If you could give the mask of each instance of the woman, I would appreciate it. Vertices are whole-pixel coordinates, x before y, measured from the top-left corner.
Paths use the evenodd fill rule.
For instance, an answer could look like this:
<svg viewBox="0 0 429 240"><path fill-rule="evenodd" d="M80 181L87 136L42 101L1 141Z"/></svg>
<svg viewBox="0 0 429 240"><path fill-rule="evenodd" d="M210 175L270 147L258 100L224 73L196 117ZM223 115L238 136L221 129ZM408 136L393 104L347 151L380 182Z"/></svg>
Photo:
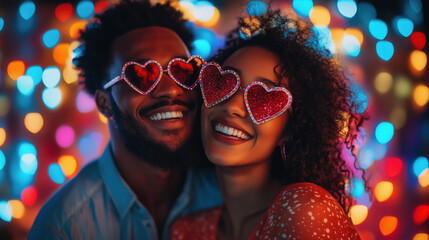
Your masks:
<svg viewBox="0 0 429 240"><path fill-rule="evenodd" d="M219 183L225 202L224 206L195 214L179 219L172 228L172 239L360 239L347 214L352 199L345 189L351 174L341 156L341 150L345 145L352 153L359 126L365 118L355 113L356 106L351 99L350 82L332 58L326 56L327 51L317 48L317 39L308 25L282 16L279 11L274 12L270 10L262 16L239 19L240 27L229 34L226 47L214 58L222 67L210 62L202 69L200 85L205 104L201 112L202 138L205 152L209 160L216 165Z"/></svg>

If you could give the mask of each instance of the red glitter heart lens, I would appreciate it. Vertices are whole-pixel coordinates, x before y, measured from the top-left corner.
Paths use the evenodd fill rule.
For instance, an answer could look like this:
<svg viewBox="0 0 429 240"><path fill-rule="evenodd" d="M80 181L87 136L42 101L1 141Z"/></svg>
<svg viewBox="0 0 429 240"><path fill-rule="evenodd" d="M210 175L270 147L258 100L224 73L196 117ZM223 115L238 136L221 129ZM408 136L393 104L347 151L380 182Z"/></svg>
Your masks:
<svg viewBox="0 0 429 240"><path fill-rule="evenodd" d="M200 75L200 85L202 94L206 107L210 107L223 101L228 98L238 90L240 82L240 78L238 74L231 70L227 70L223 71L219 65L215 63L207 63L203 68Z"/></svg>
<svg viewBox="0 0 429 240"><path fill-rule="evenodd" d="M186 61L180 58L176 58L170 61L168 67L168 71L172 79L178 84L186 89L191 90L198 84L199 76L201 70L204 64L204 60L198 56L192 56Z"/></svg>
<svg viewBox="0 0 429 240"><path fill-rule="evenodd" d="M125 75L125 79L136 88L143 92L150 92L156 85L160 79L160 75L161 71L160 66L154 62L150 61L143 65L133 62L130 63L124 66L123 74Z"/></svg>
<svg viewBox="0 0 429 240"><path fill-rule="evenodd" d="M249 84L245 91L244 96L245 103L249 113L254 123L257 124L265 123L271 120L280 115L284 112L291 106L292 100L292 96L290 92L285 88L281 87L277 87L270 89L262 82L254 82Z"/></svg>

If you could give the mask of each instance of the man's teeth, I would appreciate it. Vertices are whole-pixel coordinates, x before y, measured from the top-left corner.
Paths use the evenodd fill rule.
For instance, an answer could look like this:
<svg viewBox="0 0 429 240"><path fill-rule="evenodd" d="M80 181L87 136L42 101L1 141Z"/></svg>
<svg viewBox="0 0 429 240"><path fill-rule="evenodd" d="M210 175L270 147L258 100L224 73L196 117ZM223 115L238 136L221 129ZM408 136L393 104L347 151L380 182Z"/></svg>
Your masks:
<svg viewBox="0 0 429 240"><path fill-rule="evenodd" d="M175 119L179 118L183 118L183 112L181 111L173 111L169 112L164 112L155 114L151 116L150 117L151 120L156 120L154 121L162 120Z"/></svg>
<svg viewBox="0 0 429 240"><path fill-rule="evenodd" d="M232 136L246 140L250 139L250 136L249 136L245 133L237 129L223 125L219 123L218 122L215 126L215 131L222 133L226 135L228 135Z"/></svg>

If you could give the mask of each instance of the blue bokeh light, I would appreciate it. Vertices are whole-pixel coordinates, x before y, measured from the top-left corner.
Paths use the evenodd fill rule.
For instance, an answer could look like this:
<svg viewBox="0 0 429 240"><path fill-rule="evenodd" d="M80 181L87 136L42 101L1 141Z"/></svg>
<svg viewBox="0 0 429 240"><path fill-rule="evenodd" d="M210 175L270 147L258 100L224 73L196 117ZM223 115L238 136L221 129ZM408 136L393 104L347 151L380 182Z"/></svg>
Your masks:
<svg viewBox="0 0 429 240"><path fill-rule="evenodd" d="M22 3L19 8L19 12L22 18L26 20L30 19L34 14L36 9L36 8L35 4L31 1L26 1Z"/></svg>
<svg viewBox="0 0 429 240"><path fill-rule="evenodd" d="M360 2L358 5L357 10L357 14L361 22L366 24L369 23L370 20L375 18L377 17L377 13L375 8L371 3L365 2Z"/></svg>
<svg viewBox="0 0 429 240"><path fill-rule="evenodd" d="M38 164L38 162L36 156L33 154L29 153L21 156L19 164L20 166L21 171L27 174L35 174L37 170Z"/></svg>
<svg viewBox="0 0 429 240"><path fill-rule="evenodd" d="M360 167L365 170L369 168L373 163L375 159L375 154L374 150L371 147L367 146L363 146L358 153L357 157L357 161Z"/></svg>
<svg viewBox="0 0 429 240"><path fill-rule="evenodd" d="M417 13L421 12L422 8L422 4L421 0L409 0L410 7L413 8L411 9Z"/></svg>
<svg viewBox="0 0 429 240"><path fill-rule="evenodd" d="M353 94L351 95L352 99L351 99L355 105L355 109L354 109L357 114L361 114L365 112L369 104L369 100L366 93L364 91L358 84L352 84L351 89Z"/></svg>
<svg viewBox="0 0 429 240"><path fill-rule="evenodd" d="M194 49L193 50L193 54L195 54L200 56L203 58L207 58L210 56L211 52L211 46L209 42L207 40L203 39L196 39L192 44Z"/></svg>
<svg viewBox="0 0 429 240"><path fill-rule="evenodd" d="M6 163L6 159L5 155L1 149L0 152L0 171L5 167Z"/></svg>
<svg viewBox="0 0 429 240"><path fill-rule="evenodd" d="M62 98L62 94L59 88L55 87L53 88L48 88L43 90L42 95L42 99L46 107L53 109L57 107L60 103Z"/></svg>
<svg viewBox="0 0 429 240"><path fill-rule="evenodd" d="M195 17L198 21L205 22L211 19L213 16L215 12L214 7L210 2L206 1L199 1L194 5L195 7L193 13Z"/></svg>
<svg viewBox="0 0 429 240"><path fill-rule="evenodd" d="M37 151L35 146L31 143L27 141L22 141L19 145L18 150L18 154L20 158L24 155L27 154L32 154L36 156L37 156Z"/></svg>
<svg viewBox="0 0 429 240"><path fill-rule="evenodd" d="M61 78L61 73L58 67L52 66L48 67L43 71L42 77L42 80L44 84L47 88L53 88L57 86Z"/></svg>
<svg viewBox="0 0 429 240"><path fill-rule="evenodd" d="M397 30L403 37L407 37L410 36L414 29L414 24L410 19L406 18L398 18L394 20L394 25L395 25Z"/></svg>
<svg viewBox="0 0 429 240"><path fill-rule="evenodd" d="M312 0L293 0L292 3L293 10L299 15L303 17L309 17L310 12L312 9L314 5Z"/></svg>
<svg viewBox="0 0 429 240"><path fill-rule="evenodd" d="M43 44L48 48L52 48L56 46L59 43L60 39L60 33L58 29L50 29L43 34L42 39Z"/></svg>
<svg viewBox="0 0 429 240"><path fill-rule="evenodd" d="M36 86L40 83L42 79L43 71L42 67L37 65L34 65L27 68L25 75L31 76L33 81L34 86Z"/></svg>
<svg viewBox="0 0 429 240"><path fill-rule="evenodd" d="M267 7L264 1L253 0L247 3L247 7L245 11L248 14L254 16L258 16L262 15L267 11Z"/></svg>
<svg viewBox="0 0 429 240"><path fill-rule="evenodd" d="M417 177L420 176L425 169L428 169L429 165L428 159L425 157L421 156L416 159L413 164L413 171L414 173Z"/></svg>
<svg viewBox="0 0 429 240"><path fill-rule="evenodd" d="M94 4L90 1L86 1L86 0L78 3L76 10L78 16L83 19L87 19L91 17L93 15L94 11Z"/></svg>
<svg viewBox="0 0 429 240"><path fill-rule="evenodd" d="M392 43L388 41L380 41L376 43L376 50L377 54L381 59L385 61L389 61L393 56L394 52L394 47Z"/></svg>
<svg viewBox="0 0 429 240"><path fill-rule="evenodd" d="M342 15L347 18L351 18L354 17L357 11L357 6L355 1L353 0L338 0L337 5L338 10L340 13Z"/></svg>
<svg viewBox="0 0 429 240"><path fill-rule="evenodd" d="M20 93L24 95L30 95L34 90L34 85L33 80L31 76L24 75L20 77L19 77L16 82L17 88Z"/></svg>
<svg viewBox="0 0 429 240"><path fill-rule="evenodd" d="M369 30L371 35L375 38L379 40L383 40L387 35L388 31L388 28L385 22L379 19L374 19L369 22Z"/></svg>
<svg viewBox="0 0 429 240"><path fill-rule="evenodd" d="M1 32L4 26L4 20L1 16L0 18L0 32Z"/></svg>
<svg viewBox="0 0 429 240"><path fill-rule="evenodd" d="M359 198L364 192L365 188L363 180L359 178L352 178L351 181L351 192L354 198Z"/></svg>
<svg viewBox="0 0 429 240"><path fill-rule="evenodd" d="M343 48L348 55L352 57L357 57L359 54L361 49L359 40L353 35L345 35L342 41Z"/></svg>
<svg viewBox="0 0 429 240"><path fill-rule="evenodd" d="M12 219L12 211L11 207L8 203L7 201L3 200L1 201L0 202L0 219L1 219L6 222L10 222Z"/></svg>
<svg viewBox="0 0 429 240"><path fill-rule="evenodd" d="M62 184L64 183L66 178L59 164L57 163L53 163L49 165L48 170L48 174L52 181L58 184Z"/></svg>
<svg viewBox="0 0 429 240"><path fill-rule="evenodd" d="M378 124L375 131L375 136L378 142L382 144L386 144L387 143L393 138L394 132L394 127L392 123L388 122L382 122Z"/></svg>
<svg viewBox="0 0 429 240"><path fill-rule="evenodd" d="M92 137L88 135L85 135L79 139L78 145L80 153L84 156L88 158L92 158L97 156L98 148L96 140Z"/></svg>

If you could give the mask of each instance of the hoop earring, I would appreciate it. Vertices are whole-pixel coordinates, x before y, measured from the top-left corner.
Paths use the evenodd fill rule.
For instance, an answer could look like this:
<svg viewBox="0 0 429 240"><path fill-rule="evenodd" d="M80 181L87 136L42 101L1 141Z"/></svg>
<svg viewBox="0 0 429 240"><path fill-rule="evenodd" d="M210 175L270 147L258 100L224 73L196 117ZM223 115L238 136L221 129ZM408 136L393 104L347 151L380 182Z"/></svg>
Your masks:
<svg viewBox="0 0 429 240"><path fill-rule="evenodd" d="M281 156L283 161L285 162L286 160L286 148L284 143L281 147Z"/></svg>

